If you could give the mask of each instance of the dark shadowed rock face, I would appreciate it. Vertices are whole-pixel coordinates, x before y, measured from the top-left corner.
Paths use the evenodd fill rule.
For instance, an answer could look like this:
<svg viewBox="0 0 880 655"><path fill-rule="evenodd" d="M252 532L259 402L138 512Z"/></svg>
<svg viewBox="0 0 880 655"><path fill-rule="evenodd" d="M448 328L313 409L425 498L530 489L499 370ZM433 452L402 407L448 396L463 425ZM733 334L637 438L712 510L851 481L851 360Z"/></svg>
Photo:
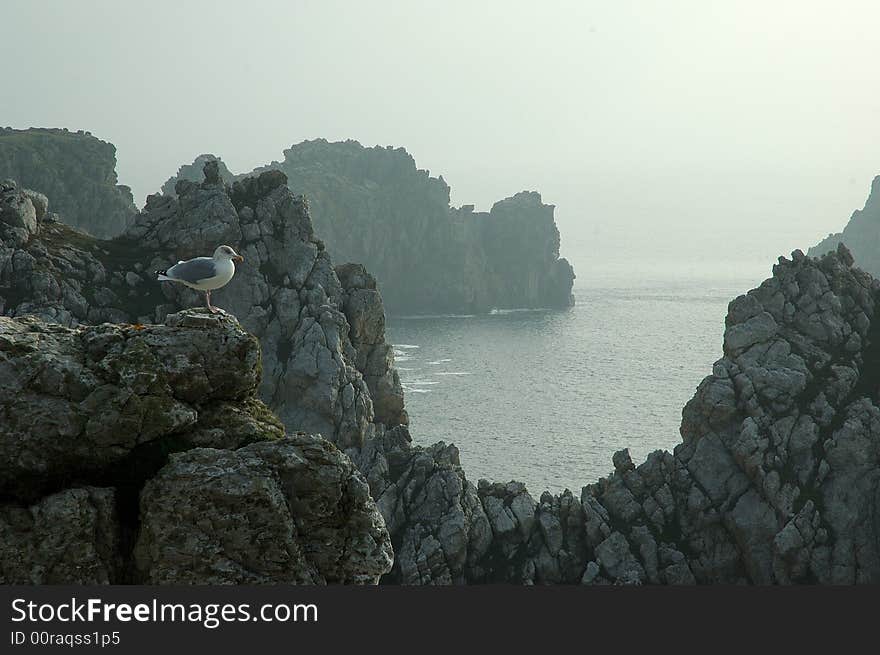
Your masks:
<svg viewBox="0 0 880 655"><path fill-rule="evenodd" d="M316 232L337 262L361 262L375 275L390 313L486 312L493 308L568 307L573 301L571 292L574 276L571 265L559 256L559 234L553 218L553 205L544 205L539 194L525 191L495 204L490 212L473 212L471 207L456 209L449 206L449 188L445 181L417 168L414 159L403 148L365 148L355 141L330 143L322 139L300 143L283 152L286 159L256 170L282 170L287 176L290 188L308 198ZM162 189L169 194L178 179L201 181L201 163L211 156L202 155L191 165L182 166L177 177L166 182ZM228 169L221 165L220 175L225 181L232 179Z"/></svg>
<svg viewBox="0 0 880 655"><path fill-rule="evenodd" d="M60 129L40 129L16 130L0 128L0 180L10 178L52 199L54 209L61 214L66 224L101 238L109 238L122 232L137 212L129 186L117 184L115 147L84 132L71 132Z"/></svg>
<svg viewBox="0 0 880 655"><path fill-rule="evenodd" d="M346 456L322 437L300 433L286 437L281 423L255 396L260 380L260 344L232 318L196 310L167 315L166 325L104 325L70 328L36 319L0 317L0 583L70 584L140 582L161 584L374 582L391 567L392 550L385 524L369 493L367 482Z"/></svg>
<svg viewBox="0 0 880 655"><path fill-rule="evenodd" d="M121 550L120 529L114 489L83 486L52 493L29 506L9 501L0 501L0 584L112 584L123 580L124 563Z"/></svg>

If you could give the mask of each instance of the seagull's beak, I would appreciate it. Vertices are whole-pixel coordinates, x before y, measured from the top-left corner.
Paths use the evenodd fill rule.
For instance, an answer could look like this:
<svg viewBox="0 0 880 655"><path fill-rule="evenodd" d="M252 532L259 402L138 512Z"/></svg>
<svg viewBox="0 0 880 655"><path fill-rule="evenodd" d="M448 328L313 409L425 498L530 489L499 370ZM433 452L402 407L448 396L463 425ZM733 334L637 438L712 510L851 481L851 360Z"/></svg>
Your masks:
<svg viewBox="0 0 880 655"><path fill-rule="evenodd" d="M240 263L242 263L245 261L244 260L243 256L240 255L236 255L232 257L232 259Z"/></svg>

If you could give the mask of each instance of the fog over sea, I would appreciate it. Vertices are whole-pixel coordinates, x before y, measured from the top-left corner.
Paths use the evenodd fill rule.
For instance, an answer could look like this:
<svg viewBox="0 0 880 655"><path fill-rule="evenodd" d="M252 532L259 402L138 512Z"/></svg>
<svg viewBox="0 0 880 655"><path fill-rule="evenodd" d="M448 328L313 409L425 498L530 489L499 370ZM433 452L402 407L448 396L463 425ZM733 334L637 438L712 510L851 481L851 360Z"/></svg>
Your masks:
<svg viewBox="0 0 880 655"><path fill-rule="evenodd" d="M441 440L457 444L463 467L472 482L484 477L494 481L522 480L536 498L545 488L557 494L566 487L579 494L582 486L610 472L612 453L627 446L636 464L655 449L672 449L680 440L681 409L722 354L722 338L728 301L754 287L771 274L770 262L692 263L598 263L576 260L575 307L562 311L507 311L478 316L388 317L388 331L405 391L414 442L425 445Z"/></svg>

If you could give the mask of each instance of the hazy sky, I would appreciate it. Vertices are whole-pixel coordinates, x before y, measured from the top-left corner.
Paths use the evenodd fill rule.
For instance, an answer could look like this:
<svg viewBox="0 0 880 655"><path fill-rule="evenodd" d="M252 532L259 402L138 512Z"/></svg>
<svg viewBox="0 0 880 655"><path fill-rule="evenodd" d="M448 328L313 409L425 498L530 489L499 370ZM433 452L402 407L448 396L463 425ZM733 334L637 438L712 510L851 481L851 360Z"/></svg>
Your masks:
<svg viewBox="0 0 880 655"><path fill-rule="evenodd" d="M85 129L117 146L120 182L131 185L139 204L183 163L203 152L219 153L236 173L279 158L289 144L316 137L407 147L421 167L442 175L452 187L454 204L475 203L479 209L522 189L537 189L556 207L565 253L584 265L644 256L691 265L710 259L766 261L841 228L853 209L862 207L873 175L880 173L880 103L877 30L880 6L873 2L667 1L539 2L290 1L130 2L4 0L0 57L4 63L0 97L0 124L16 127L51 126Z"/></svg>

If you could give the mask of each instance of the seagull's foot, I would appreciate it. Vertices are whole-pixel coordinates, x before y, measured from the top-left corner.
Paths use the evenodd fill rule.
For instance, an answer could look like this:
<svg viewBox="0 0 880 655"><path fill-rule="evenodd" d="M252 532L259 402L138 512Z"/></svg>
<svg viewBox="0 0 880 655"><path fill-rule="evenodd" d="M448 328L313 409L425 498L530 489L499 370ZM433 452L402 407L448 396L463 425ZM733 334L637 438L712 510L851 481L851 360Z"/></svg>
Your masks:
<svg viewBox="0 0 880 655"><path fill-rule="evenodd" d="M221 312L225 313L222 309L212 306L208 306L209 311L213 314L217 314Z"/></svg>

